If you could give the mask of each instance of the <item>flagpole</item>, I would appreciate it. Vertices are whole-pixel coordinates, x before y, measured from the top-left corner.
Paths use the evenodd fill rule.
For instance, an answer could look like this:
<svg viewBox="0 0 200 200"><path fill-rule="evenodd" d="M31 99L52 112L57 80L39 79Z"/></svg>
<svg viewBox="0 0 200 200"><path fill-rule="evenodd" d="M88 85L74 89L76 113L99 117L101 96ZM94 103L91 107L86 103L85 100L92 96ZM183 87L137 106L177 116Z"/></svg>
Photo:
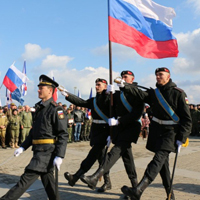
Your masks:
<svg viewBox="0 0 200 200"><path fill-rule="evenodd" d="M110 21L109 17L110 7L110 0L108 0L108 32L109 48L109 81L112 86L112 78L113 80L112 75L112 46L111 42L109 38L109 33ZM110 92L110 111L109 109L110 118L114 117L113 116L113 94L114 93ZM112 136L112 128L110 128L110 136Z"/></svg>
<svg viewBox="0 0 200 200"><path fill-rule="evenodd" d="M3 82L0 87L0 90L2 88L3 84Z"/></svg>

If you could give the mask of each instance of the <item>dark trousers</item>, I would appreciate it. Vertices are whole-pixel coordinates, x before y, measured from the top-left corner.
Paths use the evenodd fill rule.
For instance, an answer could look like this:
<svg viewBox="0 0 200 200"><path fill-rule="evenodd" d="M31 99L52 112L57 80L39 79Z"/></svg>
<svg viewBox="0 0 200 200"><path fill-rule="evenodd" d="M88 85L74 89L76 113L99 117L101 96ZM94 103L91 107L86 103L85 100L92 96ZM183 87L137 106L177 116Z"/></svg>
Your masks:
<svg viewBox="0 0 200 200"><path fill-rule="evenodd" d="M81 165L81 169L82 169L86 172L92 167L97 160L98 160L98 161L100 165L103 161L105 152L105 145L101 144L95 144L91 149L88 154L86 158L82 161Z"/></svg>
<svg viewBox="0 0 200 200"><path fill-rule="evenodd" d="M133 157L131 144L126 142L127 143L118 144L112 147L112 148L108 154L107 154L105 162L103 165L103 168L105 171L106 172L112 168L112 167L121 156L126 170L126 172L130 180L138 178L137 177L137 175L135 166Z"/></svg>
<svg viewBox="0 0 200 200"><path fill-rule="evenodd" d="M60 197L56 197L55 190L55 183L53 173L53 171L48 173L34 172L36 171L29 170L25 170L24 174L20 177L20 181L7 192L4 196L0 198L0 200L15 200L19 199L24 192L37 180L40 175L44 187L49 199L50 200L58 200L59 198Z"/></svg>
<svg viewBox="0 0 200 200"><path fill-rule="evenodd" d="M169 153L171 152L165 151L159 150L161 151L156 152L151 162L149 163L145 172L145 174L151 182L152 181L153 181L159 173L162 179L163 184L165 188L169 188L170 186L170 178L169 161Z"/></svg>

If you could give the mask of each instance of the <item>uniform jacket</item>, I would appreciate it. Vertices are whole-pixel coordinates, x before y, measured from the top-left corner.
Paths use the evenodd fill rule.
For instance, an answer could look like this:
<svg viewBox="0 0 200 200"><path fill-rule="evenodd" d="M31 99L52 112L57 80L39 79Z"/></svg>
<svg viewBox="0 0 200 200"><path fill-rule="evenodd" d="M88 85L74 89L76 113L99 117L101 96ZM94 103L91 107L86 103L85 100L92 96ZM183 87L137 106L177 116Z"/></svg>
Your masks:
<svg viewBox="0 0 200 200"><path fill-rule="evenodd" d="M113 94L114 104L113 102L114 107L114 111L115 117L120 123L119 125L114 127L113 137L113 142L115 143L119 143L123 141L128 142L132 142L136 143L141 129L141 123L137 120L139 120L142 114L144 108L144 104L143 101L141 101L139 97L134 97L128 92L126 92L123 88L119 88L122 90L120 91L115 91L114 96ZM125 97L128 102L132 107L132 111L130 113L127 109L123 104L120 97L120 92L123 92ZM138 84L135 82L130 85L134 86Z"/></svg>
<svg viewBox="0 0 200 200"><path fill-rule="evenodd" d="M74 117L74 122L76 123L80 122L84 122L84 115L83 111L76 109L75 109L73 113Z"/></svg>
<svg viewBox="0 0 200 200"><path fill-rule="evenodd" d="M21 122L21 120L20 116L16 115L12 115L12 119L11 117L9 121L10 125L10 129L13 130L17 130L18 129L19 130Z"/></svg>
<svg viewBox="0 0 200 200"><path fill-rule="evenodd" d="M43 103L41 101L36 104L35 109L36 107L36 112L34 117L33 124L32 128L27 138L21 145L25 150L32 145L33 157L30 162L26 169L42 172L47 172L53 169L53 160L56 156L64 158L66 149L68 136L67 129L67 122L66 117L62 108L55 103L51 97L50 99ZM32 144L32 140L41 139L57 139L56 144Z"/></svg>
<svg viewBox="0 0 200 200"><path fill-rule="evenodd" d="M162 125L152 120L149 129L149 134L147 143L146 147L151 151L155 152L159 150L165 150L175 152L176 148L176 140L182 141L184 143L191 132L191 128L192 122L190 114L189 107L186 102L186 95L184 91L176 87L176 83L175 85L170 78L170 81L166 85L162 86L157 85L161 93L165 99L174 111L180 118L178 125ZM155 94L155 89L150 89L146 91L143 91L135 87L125 86L125 90L130 91L135 97L135 95L140 97L142 101L144 101L150 105L152 110L153 116L161 120L171 120L170 116L166 112L159 103Z"/></svg>
<svg viewBox="0 0 200 200"><path fill-rule="evenodd" d="M31 112L26 112L26 111L22 113L21 118L21 126L22 124L24 128L30 128L32 125L32 116Z"/></svg>
<svg viewBox="0 0 200 200"><path fill-rule="evenodd" d="M92 123L91 130L90 141L90 145L92 146L96 144L105 144L105 146L107 142L106 140L109 134L109 128L108 124L100 124ZM87 108L91 109L91 114L93 119L102 120L102 119L97 113L94 108L93 101L94 98L91 98L87 100L84 100L72 94L68 93L69 95L70 96L66 97L66 100L78 106ZM107 103L108 97L109 96L105 94L105 90L101 93L103 94L98 94L97 92L95 99L96 97L96 102L100 110L107 116L109 116L109 107Z"/></svg>
<svg viewBox="0 0 200 200"><path fill-rule="evenodd" d="M0 127L0 130L6 130L7 124L8 124L8 120L5 114L3 113L1 113L0 116L0 126L5 126L5 128L1 129Z"/></svg>
<svg viewBox="0 0 200 200"><path fill-rule="evenodd" d="M68 125L69 128L71 124L72 126L74 123L74 115L71 113L67 114L69 113L66 114ZM69 124L69 120L73 120L73 123L70 122Z"/></svg>

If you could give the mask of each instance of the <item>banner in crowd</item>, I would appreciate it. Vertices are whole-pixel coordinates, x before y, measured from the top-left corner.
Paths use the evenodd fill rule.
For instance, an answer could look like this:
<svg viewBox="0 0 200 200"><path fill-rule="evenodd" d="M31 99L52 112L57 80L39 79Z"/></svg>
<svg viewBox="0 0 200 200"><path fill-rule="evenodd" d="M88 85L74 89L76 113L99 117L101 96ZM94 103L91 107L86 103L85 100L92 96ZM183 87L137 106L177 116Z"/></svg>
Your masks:
<svg viewBox="0 0 200 200"><path fill-rule="evenodd" d="M6 104L8 107L9 109L11 102L12 104L12 100L11 93L6 87Z"/></svg>
<svg viewBox="0 0 200 200"><path fill-rule="evenodd" d="M26 75L19 71L14 65L13 63L8 70L4 78L3 83L8 90L12 93L14 91L19 87L26 82L27 78Z"/></svg>
<svg viewBox="0 0 200 200"><path fill-rule="evenodd" d="M20 91L18 87L14 92L11 93L12 100L13 99L17 101L22 105L23 105L24 101L24 100Z"/></svg>
<svg viewBox="0 0 200 200"><path fill-rule="evenodd" d="M151 0L110 0L109 13L109 40L113 42L121 44L135 49L138 54L146 58L152 58L156 59L170 57L178 57L178 46L176 38L171 34L172 28L172 18L174 18L176 14L173 8L165 7L156 3Z"/></svg>
<svg viewBox="0 0 200 200"><path fill-rule="evenodd" d="M22 85L20 88L21 95L24 96L27 94L27 79L26 82L23 84ZM24 61L24 63L22 73L26 75L26 61Z"/></svg>

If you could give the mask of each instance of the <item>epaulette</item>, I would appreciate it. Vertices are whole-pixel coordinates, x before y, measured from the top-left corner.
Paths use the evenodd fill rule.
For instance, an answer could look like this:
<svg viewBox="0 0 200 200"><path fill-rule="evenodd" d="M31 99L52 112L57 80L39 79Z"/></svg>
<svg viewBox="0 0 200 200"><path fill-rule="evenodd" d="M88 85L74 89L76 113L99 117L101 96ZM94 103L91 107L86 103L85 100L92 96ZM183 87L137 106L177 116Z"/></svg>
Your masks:
<svg viewBox="0 0 200 200"><path fill-rule="evenodd" d="M182 88L174 87L175 89L181 92L184 92L184 90L180 89Z"/></svg>
<svg viewBox="0 0 200 200"><path fill-rule="evenodd" d="M51 105L52 103L56 108L58 105L55 101L51 101Z"/></svg>

